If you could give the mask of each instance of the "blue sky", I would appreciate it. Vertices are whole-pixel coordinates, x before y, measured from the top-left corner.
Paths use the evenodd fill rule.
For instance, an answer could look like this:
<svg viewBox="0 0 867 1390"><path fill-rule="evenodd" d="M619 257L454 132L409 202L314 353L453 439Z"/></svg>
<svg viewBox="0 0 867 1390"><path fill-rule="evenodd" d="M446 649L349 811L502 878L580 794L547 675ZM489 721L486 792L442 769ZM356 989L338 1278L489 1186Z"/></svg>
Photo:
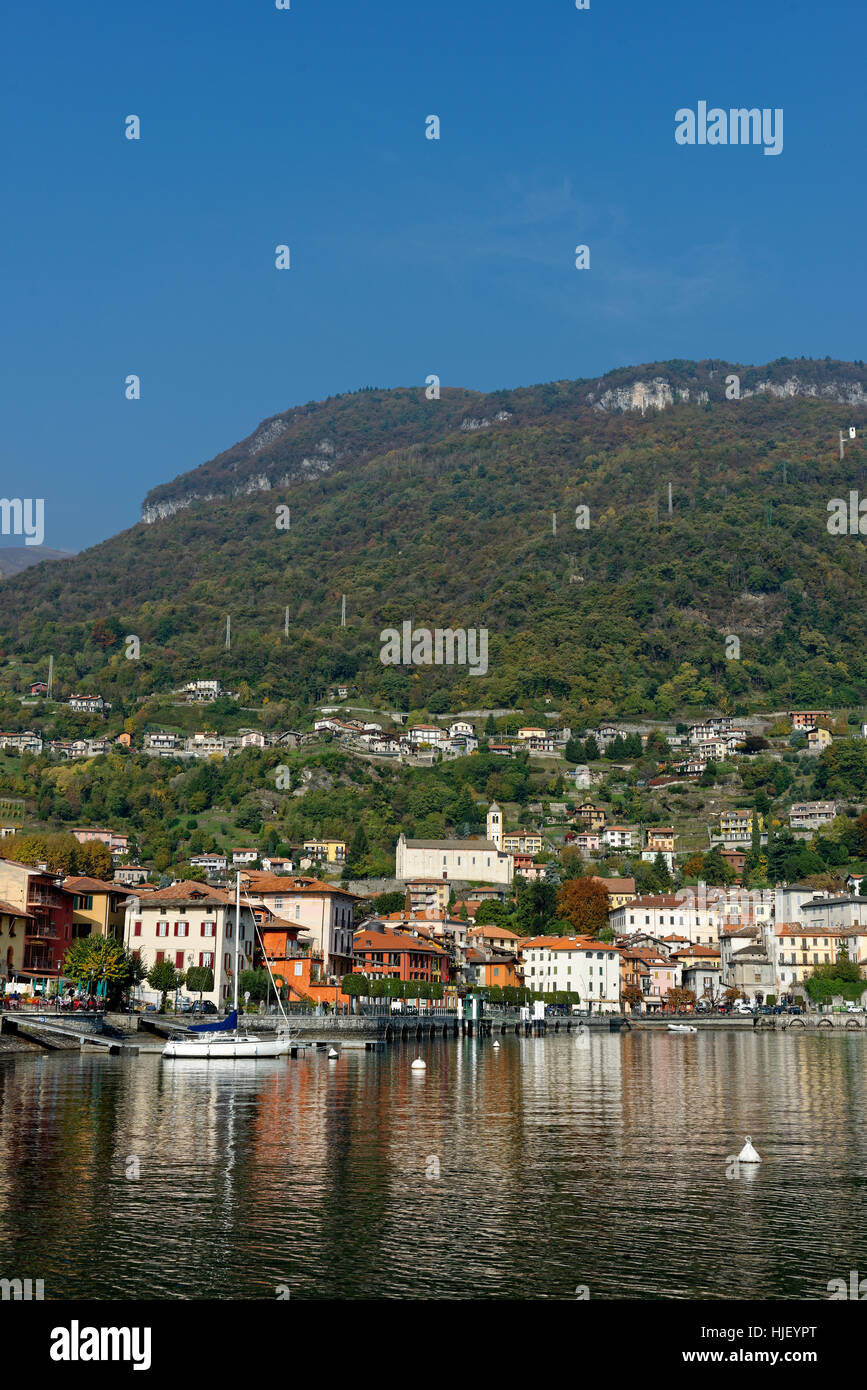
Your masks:
<svg viewBox="0 0 867 1390"><path fill-rule="evenodd" d="M45 497L46 545L78 550L135 523L147 489L205 461L281 409L358 387L420 384L433 372L445 383L485 390L577 376L668 357L764 361L780 356L867 357L859 331L865 308L864 95L857 62L867 31L863 5L796 0L731 0L725 5L599 0L578 12L572 0L332 0L294 0L288 13L269 0L90 0L84 7L6 0L0 22L2 403L3 447L0 496ZM674 141L676 109L708 105L784 108L784 149L776 158L755 147L680 147ZM273 268L278 243L291 246L292 270ZM573 268L577 243L591 246L590 271ZM141 376L142 400L124 400L124 379ZM141 141L123 138L128 114L141 117ZM424 138L429 114L441 117L441 140Z"/></svg>

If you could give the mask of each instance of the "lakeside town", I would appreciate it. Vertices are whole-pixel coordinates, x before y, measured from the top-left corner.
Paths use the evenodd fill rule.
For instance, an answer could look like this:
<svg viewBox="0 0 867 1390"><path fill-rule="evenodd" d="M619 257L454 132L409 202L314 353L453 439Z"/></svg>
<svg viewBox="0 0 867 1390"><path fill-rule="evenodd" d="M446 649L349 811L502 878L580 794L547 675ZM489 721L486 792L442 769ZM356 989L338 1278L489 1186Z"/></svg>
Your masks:
<svg viewBox="0 0 867 1390"><path fill-rule="evenodd" d="M867 727L858 714L811 708L766 716L707 715L696 723L648 727L611 722L577 732L557 721L525 723L513 712L467 712L457 718L360 720L349 707L324 705L305 730L246 728L236 734L143 727L130 720L118 734L53 740L32 729L0 733L0 750L16 761L0 785L0 1000L12 1008L93 999L144 1009L225 1011L233 994L236 943L242 990L257 1008L275 1000L298 1009L343 1011L391 997L395 1009L453 1008L469 993L515 1008L540 999L548 1008L627 1015L860 1007L867 948L867 816L857 796L794 799L828 763L829 751L855 748L861 761L850 776L862 779ZM439 766L516 765L540 795L523 803L482 799L464 785L461 833L421 836L399 828L388 873L363 871L366 834L358 823L337 835L332 825L295 845L282 839L278 811L263 810L257 843L205 847L176 863L146 861L136 830L81 824L66 832L30 824L28 801L3 790L27 782L22 774L85 758L87 768L153 757L183 769L190 759L216 764L250 753L300 758L323 749L349 751L367 768L398 763L418 778ZM722 794L711 818L683 809L667 823L646 824L642 797L699 788L725 792L727 780L751 793L740 806ZM176 693L179 705L200 707L238 698L210 679L190 682ZM303 797L312 770L280 764L268 774L285 796ZM62 706L106 722L112 708L98 695L71 694ZM29 698L50 709L48 683L33 682ZM239 873L244 902L237 923L234 880ZM346 705L351 689L344 685L331 694ZM493 772L485 786L507 788Z"/></svg>

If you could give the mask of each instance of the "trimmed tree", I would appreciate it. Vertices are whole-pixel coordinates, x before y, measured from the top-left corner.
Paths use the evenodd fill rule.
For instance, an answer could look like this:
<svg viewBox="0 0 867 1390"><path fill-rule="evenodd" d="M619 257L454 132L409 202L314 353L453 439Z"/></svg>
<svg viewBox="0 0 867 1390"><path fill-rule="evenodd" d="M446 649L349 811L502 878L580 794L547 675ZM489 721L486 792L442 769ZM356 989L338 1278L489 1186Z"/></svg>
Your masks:
<svg viewBox="0 0 867 1390"><path fill-rule="evenodd" d="M190 991L199 995L199 1004L201 1009L202 997L204 992L211 992L215 989L214 973L210 967L200 966L191 966L186 973L186 988Z"/></svg>
<svg viewBox="0 0 867 1390"><path fill-rule="evenodd" d="M358 999L363 996L368 997L370 986L366 976L362 974L351 973L343 976L341 984L341 992L349 997L354 1003L353 1012L358 1013Z"/></svg>
<svg viewBox="0 0 867 1390"><path fill-rule="evenodd" d="M181 984L184 978L183 973L178 971L170 961L164 960L154 964L148 973L147 980L150 987L161 993L160 1012L165 1012L167 995Z"/></svg>

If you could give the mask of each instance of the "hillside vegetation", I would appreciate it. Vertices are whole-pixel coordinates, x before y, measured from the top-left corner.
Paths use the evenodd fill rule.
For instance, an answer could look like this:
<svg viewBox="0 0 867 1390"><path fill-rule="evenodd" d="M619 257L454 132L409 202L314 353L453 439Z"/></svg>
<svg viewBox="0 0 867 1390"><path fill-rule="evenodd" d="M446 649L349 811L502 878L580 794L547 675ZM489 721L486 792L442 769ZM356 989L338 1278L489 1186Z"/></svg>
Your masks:
<svg viewBox="0 0 867 1390"><path fill-rule="evenodd" d="M37 567L0 585L0 645L5 693L19 693L55 657L56 691L96 690L122 708L195 677L216 677L260 701L283 701L288 715L299 717L336 682L348 682L361 703L442 712L468 707L550 706L576 725L612 715L663 718L714 707L744 712L803 704L854 705L863 702L867 661L858 618L865 601L865 540L827 532L828 501L864 486L865 373L859 363L784 362L741 370L721 363L663 363L616 372L598 382L561 382L488 396L444 390L441 401L426 401L423 390L365 391L286 414L283 432L260 428L248 441L149 497L181 508L152 524L142 524L67 561ZM409 620L420 626L489 629L488 674L472 677L465 666L386 667L379 661L381 631ZM661 380L675 397L665 408L633 409L638 381L662 397ZM270 490L224 495L260 479L293 474L294 479ZM727 372L741 372L742 399L725 399ZM837 432L850 424L859 428L840 462ZM140 659L125 658L126 634L140 638ZM289 530L274 524L281 504L292 509ZM574 526L578 506L589 507L589 529ZM740 660L725 657L730 635L740 640ZM232 650L224 650L225 615L232 618ZM321 469L301 468L303 458L320 459Z"/></svg>

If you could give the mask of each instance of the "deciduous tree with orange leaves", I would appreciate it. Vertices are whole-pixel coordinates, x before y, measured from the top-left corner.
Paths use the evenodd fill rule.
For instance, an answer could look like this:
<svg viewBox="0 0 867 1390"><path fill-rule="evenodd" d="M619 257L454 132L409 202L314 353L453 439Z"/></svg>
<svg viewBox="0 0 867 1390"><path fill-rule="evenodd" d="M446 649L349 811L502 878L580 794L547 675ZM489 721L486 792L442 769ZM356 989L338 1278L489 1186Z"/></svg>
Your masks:
<svg viewBox="0 0 867 1390"><path fill-rule="evenodd" d="M593 877L566 880L559 890L557 897L557 909L560 917L568 921L579 934L596 935L608 925L608 894L604 885Z"/></svg>

